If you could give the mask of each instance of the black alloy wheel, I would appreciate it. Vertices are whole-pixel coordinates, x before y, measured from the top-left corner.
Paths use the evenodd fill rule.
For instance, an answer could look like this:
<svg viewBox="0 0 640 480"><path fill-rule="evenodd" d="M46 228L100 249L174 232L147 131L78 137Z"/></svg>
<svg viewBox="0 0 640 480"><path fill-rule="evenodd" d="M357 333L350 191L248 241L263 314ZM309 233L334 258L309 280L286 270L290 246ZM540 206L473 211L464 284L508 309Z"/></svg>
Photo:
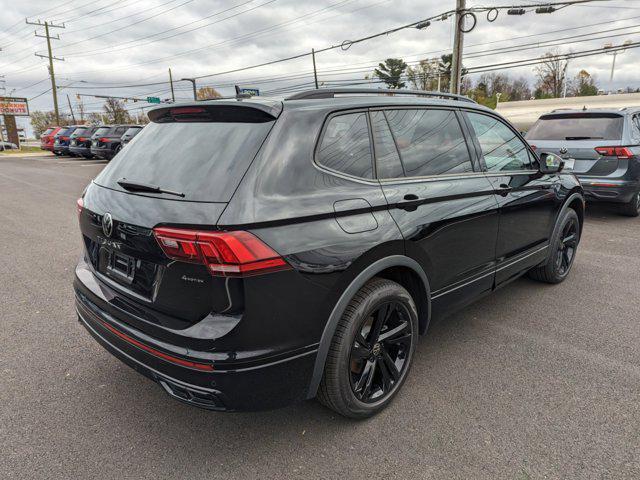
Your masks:
<svg viewBox="0 0 640 480"><path fill-rule="evenodd" d="M575 210L569 208L560 215L554 234L549 243L549 255L545 263L531 269L528 273L529 277L542 282L556 284L561 282L566 279L573 265L580 240L581 230L580 220Z"/></svg>
<svg viewBox="0 0 640 480"><path fill-rule="evenodd" d="M413 341L412 326L409 313L405 305L396 301L381 304L363 320L352 344L350 359L350 383L354 394L362 402L371 403L383 400L393 392L407 365Z"/></svg>
<svg viewBox="0 0 640 480"><path fill-rule="evenodd" d="M372 416L386 407L393 400L405 381L411 366L418 335L418 313L412 296L403 286L391 280L375 277L363 286L351 299L338 323L328 352L323 375L318 391L318 398L320 402L342 415L353 418L364 418Z"/></svg>
<svg viewBox="0 0 640 480"><path fill-rule="evenodd" d="M574 259L578 243L579 233L579 227L578 222L575 218L571 218L563 227L556 254L556 268L559 275L564 276L567 274L571 267Z"/></svg>

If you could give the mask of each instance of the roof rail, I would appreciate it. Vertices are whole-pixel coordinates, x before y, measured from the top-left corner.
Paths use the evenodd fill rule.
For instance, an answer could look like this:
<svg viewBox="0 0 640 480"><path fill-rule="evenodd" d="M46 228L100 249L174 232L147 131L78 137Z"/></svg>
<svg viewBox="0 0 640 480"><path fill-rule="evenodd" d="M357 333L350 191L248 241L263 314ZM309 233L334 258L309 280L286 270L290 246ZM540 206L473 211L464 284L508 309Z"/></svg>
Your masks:
<svg viewBox="0 0 640 480"><path fill-rule="evenodd" d="M448 99L476 103L475 101L466 96L448 93L418 90L387 89L347 88L325 88L319 89L303 91L285 98L285 100L318 99L334 98L343 95L363 95L367 94L372 95L401 95Z"/></svg>

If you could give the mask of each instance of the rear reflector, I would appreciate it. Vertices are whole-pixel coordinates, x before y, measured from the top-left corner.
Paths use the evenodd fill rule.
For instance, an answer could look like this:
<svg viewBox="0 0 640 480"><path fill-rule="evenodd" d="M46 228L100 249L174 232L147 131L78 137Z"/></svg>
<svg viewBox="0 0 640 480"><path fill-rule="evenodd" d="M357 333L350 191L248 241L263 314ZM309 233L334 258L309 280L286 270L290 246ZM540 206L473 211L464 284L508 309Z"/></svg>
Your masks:
<svg viewBox="0 0 640 480"><path fill-rule="evenodd" d="M154 234L160 246L166 255L170 258L181 261L206 265L212 275L221 276L243 276L254 275L287 269L291 268L280 255L252 234L244 231L220 232L198 231L159 227L154 229Z"/></svg>
<svg viewBox="0 0 640 480"><path fill-rule="evenodd" d="M213 365L194 362L186 360L166 354L146 345L115 328L103 320L100 320L104 327L123 340L143 350L152 355L174 364L203 371L213 371L214 369Z"/></svg>
<svg viewBox="0 0 640 480"><path fill-rule="evenodd" d="M620 159L627 159L633 157L633 152L627 147L621 147L614 146L610 147L596 147L595 149L600 155L605 156L616 156Z"/></svg>

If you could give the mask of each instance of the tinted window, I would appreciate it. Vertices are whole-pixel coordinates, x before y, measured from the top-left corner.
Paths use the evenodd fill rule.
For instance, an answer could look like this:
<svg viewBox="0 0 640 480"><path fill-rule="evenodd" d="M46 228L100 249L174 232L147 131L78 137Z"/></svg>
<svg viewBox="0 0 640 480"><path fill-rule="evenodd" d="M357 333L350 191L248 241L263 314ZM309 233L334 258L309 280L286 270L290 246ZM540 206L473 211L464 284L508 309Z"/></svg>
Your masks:
<svg viewBox="0 0 640 480"><path fill-rule="evenodd" d="M365 112L332 117L327 124L317 155L317 160L319 164L334 170L351 175L364 178L372 178L372 158L368 126Z"/></svg>
<svg viewBox="0 0 640 480"><path fill-rule="evenodd" d="M91 128L78 128L72 133L76 136L87 135L91 133Z"/></svg>
<svg viewBox="0 0 640 480"><path fill-rule="evenodd" d="M487 168L489 172L502 171L527 170L533 168L528 150L525 144L512 129L495 117L468 112L467 115L478 139Z"/></svg>
<svg viewBox="0 0 640 480"><path fill-rule="evenodd" d="M94 133L93 135L97 137L106 135L111 129L111 127L99 127Z"/></svg>
<svg viewBox="0 0 640 480"><path fill-rule="evenodd" d="M581 113L579 114L559 114L545 115L540 118L528 132L526 138L532 140L579 140L596 139L619 140L622 138L623 122L623 117L617 114L595 113Z"/></svg>
<svg viewBox="0 0 640 480"><path fill-rule="evenodd" d="M114 134L117 135L121 135L126 131L128 127L117 127L115 130Z"/></svg>
<svg viewBox="0 0 640 480"><path fill-rule="evenodd" d="M42 136L49 135L52 131L53 133L54 128L49 128L45 130L41 135Z"/></svg>
<svg viewBox="0 0 640 480"><path fill-rule="evenodd" d="M185 200L217 202L227 202L270 130L274 122L254 123L232 123L212 122L170 123L151 123L136 136L136 141L132 142L116 156L94 181L100 185L119 190L124 190L116 183L120 178L156 185L166 189L185 193ZM179 197L165 197L174 200Z"/></svg>
<svg viewBox="0 0 640 480"><path fill-rule="evenodd" d="M406 176L423 176L469 172L473 170L471 161L462 130L453 111L431 109L387 110L385 114L397 145Z"/></svg>
<svg viewBox="0 0 640 480"><path fill-rule="evenodd" d="M132 127L128 129L127 129L124 135L129 136L131 137L136 135L141 129L140 127Z"/></svg>
<svg viewBox="0 0 640 480"><path fill-rule="evenodd" d="M66 136L73 132L73 128L65 128L60 130L59 130L57 134L54 136Z"/></svg>
<svg viewBox="0 0 640 480"><path fill-rule="evenodd" d="M378 178L395 178L404 177L404 173L398 152L392 135L383 112L379 111L371 114L375 153Z"/></svg>

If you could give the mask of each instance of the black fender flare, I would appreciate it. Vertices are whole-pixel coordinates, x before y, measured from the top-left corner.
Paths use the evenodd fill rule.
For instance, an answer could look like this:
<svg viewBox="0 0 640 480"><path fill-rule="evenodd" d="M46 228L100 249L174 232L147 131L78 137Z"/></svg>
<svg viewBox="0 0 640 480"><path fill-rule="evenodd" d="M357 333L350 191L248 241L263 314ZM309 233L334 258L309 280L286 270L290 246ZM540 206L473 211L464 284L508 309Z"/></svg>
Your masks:
<svg viewBox="0 0 640 480"><path fill-rule="evenodd" d="M404 255L392 255L378 260L370 264L357 275L343 292L333 308L326 323L319 343L313 371L307 396L308 400L315 397L322 377L327 356L337 325L347 306L359 289L378 273L390 267L407 267L414 271L421 279L425 288L428 309L426 318L430 318L431 310L430 288L427 276L423 269L417 261Z"/></svg>
<svg viewBox="0 0 640 480"><path fill-rule="evenodd" d="M573 191L565 200L556 217L549 241L549 250L547 256L547 262L553 253L551 250L551 241L555 236L559 228L559 222L563 214L570 208L570 204L577 198L581 200L584 209L585 202L584 195L579 191ZM580 228L580 237L582 234L583 226L581 223Z"/></svg>

